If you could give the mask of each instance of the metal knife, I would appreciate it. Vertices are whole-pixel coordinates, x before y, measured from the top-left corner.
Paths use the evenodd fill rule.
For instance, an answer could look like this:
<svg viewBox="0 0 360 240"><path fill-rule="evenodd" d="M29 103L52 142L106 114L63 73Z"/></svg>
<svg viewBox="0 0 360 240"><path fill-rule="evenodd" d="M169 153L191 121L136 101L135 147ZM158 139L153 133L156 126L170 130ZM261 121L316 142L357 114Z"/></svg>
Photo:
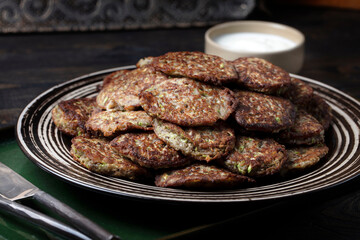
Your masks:
<svg viewBox="0 0 360 240"><path fill-rule="evenodd" d="M31 221L33 223L72 239L97 239L105 240L120 239L119 237L110 233L71 208L38 188L11 169L2 163L0 161L0 208L8 212ZM14 201L24 198L32 198L55 212L66 220L78 230L73 229L69 226L39 212Z"/></svg>

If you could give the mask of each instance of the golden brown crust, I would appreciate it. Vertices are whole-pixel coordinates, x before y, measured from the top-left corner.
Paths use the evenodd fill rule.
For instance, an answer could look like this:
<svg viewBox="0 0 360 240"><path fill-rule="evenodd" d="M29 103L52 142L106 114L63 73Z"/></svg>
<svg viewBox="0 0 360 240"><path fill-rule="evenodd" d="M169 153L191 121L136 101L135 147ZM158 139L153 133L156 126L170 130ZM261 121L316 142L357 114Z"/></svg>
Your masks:
<svg viewBox="0 0 360 240"><path fill-rule="evenodd" d="M150 115L176 124L182 126L196 126L213 125L219 120L226 120L235 109L237 102L232 92L228 89L211 86L188 78L175 78L152 85L150 88L143 90L140 95L141 105L146 112Z"/></svg>
<svg viewBox="0 0 360 240"><path fill-rule="evenodd" d="M327 130L330 126L332 119L332 112L331 108L322 97L314 94L308 103L304 107L304 109L318 120L325 130Z"/></svg>
<svg viewBox="0 0 360 240"><path fill-rule="evenodd" d="M232 62L239 76L237 83L241 86L243 86L250 90L264 93L271 94L281 91L287 88L290 84L290 75L286 71L279 67L274 65L267 61L263 59L252 57L242 57L237 59Z"/></svg>
<svg viewBox="0 0 360 240"><path fill-rule="evenodd" d="M295 108L292 103L288 100L281 98L253 92L245 91L236 91L235 94L239 103L235 113L235 118L238 124L247 130L252 130L266 132L277 132L281 130L285 129L289 127L293 124L296 115Z"/></svg>
<svg viewBox="0 0 360 240"><path fill-rule="evenodd" d="M310 85L299 79L291 77L290 84L289 88L283 93L280 93L280 96L290 100L292 103L298 106L303 106L307 104L311 99L313 95L313 89Z"/></svg>
<svg viewBox="0 0 360 240"><path fill-rule="evenodd" d="M97 110L98 107L96 103L95 98L81 98L77 99L73 99L60 102L52 111L52 119L54 123L58 128L62 132L68 135L72 136L76 136L86 134L86 128L85 126L86 122L92 113Z"/></svg>
<svg viewBox="0 0 360 240"><path fill-rule="evenodd" d="M236 145L233 152L229 154L224 162L225 167L231 171L237 173L253 177L262 177L272 175L280 171L281 168L287 158L285 147L272 139L264 139L242 136L237 137Z"/></svg>
<svg viewBox="0 0 360 240"><path fill-rule="evenodd" d="M128 159L114 152L110 146L110 142L104 139L96 138L86 138L80 136L72 139L72 146L70 152L74 160L78 162L83 166L90 170L90 171L105 175L116 177L124 178L134 180L147 178L150 174L147 169L141 167L135 163Z"/></svg>
<svg viewBox="0 0 360 240"><path fill-rule="evenodd" d="M102 88L109 84L113 82L120 81L121 81L122 76L129 72L130 70L125 69L123 70L116 71L104 77L102 85Z"/></svg>
<svg viewBox="0 0 360 240"><path fill-rule="evenodd" d="M289 173L300 172L315 165L316 164L328 153L329 149L325 144L316 144L318 145L310 146L305 146L295 147L287 149L288 159L283 166L281 170L281 174L284 175Z"/></svg>
<svg viewBox="0 0 360 240"><path fill-rule="evenodd" d="M197 160L207 161L208 162L225 156L235 147L235 134L233 129L222 123L209 127L204 127L182 128L174 124L157 119L154 119L154 130L158 137L175 149L182 152L186 156L192 157Z"/></svg>
<svg viewBox="0 0 360 240"><path fill-rule="evenodd" d="M124 111L126 112L118 111L102 111L91 116L86 123L86 128L91 131L96 133L99 132L106 137L112 137L122 132L132 130L143 130L147 131L149 130L153 130L152 122L152 118L144 111Z"/></svg>
<svg viewBox="0 0 360 240"><path fill-rule="evenodd" d="M131 71L123 72L124 71L119 72L117 76L107 83L100 92L97 97L97 102L99 106L103 109L110 110L124 110L128 111L135 110L140 108L139 93L144 89L155 83L166 80L167 78L165 75L155 71L153 68L143 67L145 68L138 68Z"/></svg>
<svg viewBox="0 0 360 240"><path fill-rule="evenodd" d="M279 133L278 138L279 142L290 145L300 145L302 144L311 145L325 142L324 141L324 129L322 125L316 120L316 118L302 110L298 110L294 123L290 128L286 129Z"/></svg>
<svg viewBox="0 0 360 240"><path fill-rule="evenodd" d="M302 169L313 165L328 152L328 147L319 144L304 148L294 148L292 144L311 144L324 142L324 131L329 127L331 120L331 109L324 99L314 93L310 85L289 75L286 71L262 59L250 57L229 62L219 57L199 52L170 52L161 56L144 58L138 61L136 70L119 70L104 77L98 96L92 99L75 99L62 102L52 110L52 118L59 130L72 136L81 135L72 139L71 156L78 162L91 171L105 175L135 180L154 177L153 173L159 174L155 180L155 186L187 188L222 188L243 187L257 179L263 181L269 179L264 177L297 169ZM231 86L240 89L232 91L226 87ZM288 152L282 144L287 144ZM291 160L286 161L289 153Z"/></svg>
<svg viewBox="0 0 360 240"><path fill-rule="evenodd" d="M189 162L189 160L180 154L174 149L169 146L164 142L160 139L153 133L126 133L121 135L120 135L111 141L111 146L120 154L129 158L133 161L144 167L156 169L163 168L167 168L178 167L183 166Z"/></svg>
<svg viewBox="0 0 360 240"><path fill-rule="evenodd" d="M160 175L156 176L155 185L161 187L191 188L229 188L236 187L250 183L254 183L254 180L248 177L232 173L224 169L219 168L211 165L198 164L194 164L189 166L182 169L173 170L169 172L164 173Z"/></svg>
<svg viewBox="0 0 360 240"><path fill-rule="evenodd" d="M137 65L142 66L144 65L149 66L153 66L157 70L169 75L177 77L186 77L196 79L200 81L217 85L221 85L232 81L237 79L237 73L234 68L232 64L218 56L206 54L201 52L189 52L185 51L183 52L169 52L161 56L157 57L147 58Z"/></svg>

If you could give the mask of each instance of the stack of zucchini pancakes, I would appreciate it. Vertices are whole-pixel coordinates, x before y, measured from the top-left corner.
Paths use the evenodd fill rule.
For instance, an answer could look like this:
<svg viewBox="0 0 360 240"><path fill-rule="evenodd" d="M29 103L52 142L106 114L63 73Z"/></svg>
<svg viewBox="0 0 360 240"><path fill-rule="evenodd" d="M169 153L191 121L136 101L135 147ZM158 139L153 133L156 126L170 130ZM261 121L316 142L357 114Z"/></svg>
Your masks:
<svg viewBox="0 0 360 240"><path fill-rule="evenodd" d="M318 163L328 153L328 148L325 144L324 135L331 122L331 109L324 99L313 93L313 89L307 83L292 77L284 70L263 59L248 57L227 61L219 57L199 52L170 52L161 56L141 58L134 69L116 71L104 78L98 95L93 98L80 98L60 102L52 111L53 122L61 132L73 138L70 152L74 160L91 171L104 175L138 181L162 187L187 188L236 188L250 186L275 176L280 178L301 173Z"/></svg>

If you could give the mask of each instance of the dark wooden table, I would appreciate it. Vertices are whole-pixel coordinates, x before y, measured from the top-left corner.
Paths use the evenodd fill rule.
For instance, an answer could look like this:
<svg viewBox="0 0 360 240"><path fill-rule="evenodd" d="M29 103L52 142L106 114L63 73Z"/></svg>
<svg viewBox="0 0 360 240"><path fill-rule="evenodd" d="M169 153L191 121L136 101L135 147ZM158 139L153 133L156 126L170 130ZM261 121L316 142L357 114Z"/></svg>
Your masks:
<svg viewBox="0 0 360 240"><path fill-rule="evenodd" d="M14 126L18 115L25 105L43 91L57 84L84 74L108 68L134 64L140 57L163 54L168 51L193 50L204 51L204 34L207 28L193 28L187 29L138 30L113 32L88 32L43 34L39 33L32 34L0 35L0 128ZM360 15L359 11L332 9L292 7L281 9L273 7L269 9L269 13L256 11L251 15L250 19L271 21L285 24L295 27L304 33L306 37L306 55L304 67L299 74L311 78L325 82L356 97L360 97L360 88L354 88L359 81L360 69L360 44L359 34Z"/></svg>
<svg viewBox="0 0 360 240"><path fill-rule="evenodd" d="M0 35L0 128L5 132L11 131L21 110L36 96L54 85L85 74L109 68L134 64L142 57L159 55L169 51L194 50L204 51L204 34L207 28L191 28L189 29L164 29L103 32L41 33ZM230 222L206 231L207 236L218 236L229 232L239 238L243 236L279 238L284 239L360 239L360 177L336 187L301 197L291 198L281 205L242 216L240 220ZM271 6L265 11L255 11L248 19L278 22L297 28L306 35L306 51L305 64L299 74L328 84L360 100L360 11L347 10L343 9ZM242 211L233 206L226 211Z"/></svg>

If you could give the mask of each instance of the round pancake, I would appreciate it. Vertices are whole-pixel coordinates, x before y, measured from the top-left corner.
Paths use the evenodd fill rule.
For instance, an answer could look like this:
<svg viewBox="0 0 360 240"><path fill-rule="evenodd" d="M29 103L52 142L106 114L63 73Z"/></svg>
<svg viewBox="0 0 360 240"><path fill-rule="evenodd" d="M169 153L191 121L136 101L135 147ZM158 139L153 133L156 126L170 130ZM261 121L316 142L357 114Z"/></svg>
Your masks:
<svg viewBox="0 0 360 240"><path fill-rule="evenodd" d="M309 146L305 146L295 147L287 149L288 160L285 162L281 170L281 175L285 175L289 173L300 172L303 170L313 166L319 162L321 158L322 158L327 154L329 149L328 148L325 144L316 144L318 145Z"/></svg>
<svg viewBox="0 0 360 240"><path fill-rule="evenodd" d="M139 94L143 89L148 87L154 83L166 80L167 78L165 75L155 71L153 68L138 68L133 70L125 72L123 71L113 74L117 75L107 82L99 93L96 100L98 104L102 109L111 110L124 110L128 111L135 110L140 108Z"/></svg>
<svg viewBox="0 0 360 240"><path fill-rule="evenodd" d="M91 131L96 133L99 132L106 137L112 137L121 132L138 129L139 130L153 130L152 123L152 118L144 111L101 111L91 116L86 123L86 128Z"/></svg>
<svg viewBox="0 0 360 240"><path fill-rule="evenodd" d="M167 144L157 137L155 133L127 133L120 135L111 141L111 146L120 154L129 158L133 161L137 163L141 166L148 168L158 169L163 168L170 168L183 166L189 162L189 160L180 154L174 149L167 145Z"/></svg>
<svg viewBox="0 0 360 240"><path fill-rule="evenodd" d="M114 96L117 90L120 86L120 82L123 81L124 77L128 71L126 71L120 70L108 75L104 78L102 87L99 93L96 98L97 103L100 108L109 110L113 109L122 108L117 104L116 100L115 96Z"/></svg>
<svg viewBox="0 0 360 240"><path fill-rule="evenodd" d="M235 112L235 118L238 124L247 130L252 130L266 132L277 132L283 129L290 127L293 123L295 119L295 108L293 104L288 100L279 97L271 96L259 93L246 91L236 91L235 95L238 101L238 106Z"/></svg>
<svg viewBox="0 0 360 240"><path fill-rule="evenodd" d="M141 92L140 97L141 105L146 112L151 116L171 122L181 126L194 126L213 125L219 120L226 120L234 110L237 104L233 92L226 88L221 88L209 85L187 78L174 78L153 85L149 88Z"/></svg>
<svg viewBox="0 0 360 240"><path fill-rule="evenodd" d="M236 140L236 144L234 149L226 158L224 162L225 167L231 171L236 173L253 177L262 177L272 175L280 171L281 168L287 158L285 147L272 139L262 139L243 136L238 136Z"/></svg>
<svg viewBox="0 0 360 240"><path fill-rule="evenodd" d="M283 97L290 100L292 103L298 106L303 106L307 104L309 102L313 95L313 89L310 85L299 79L291 77L291 82L289 87L284 93L280 94Z"/></svg>
<svg viewBox="0 0 360 240"><path fill-rule="evenodd" d="M251 183L255 181L248 177L239 175L223 169L210 165L194 164L189 166L182 169L173 170L162 174L157 176L155 180L155 185L161 187L186 188L230 188L247 185L249 183Z"/></svg>
<svg viewBox="0 0 360 240"><path fill-rule="evenodd" d="M68 135L72 136L76 136L86 134L86 129L85 124L91 114L96 111L98 107L96 103L95 98L80 98L76 99L66 100L61 102L52 109L52 119L54 123L60 131Z"/></svg>
<svg viewBox="0 0 360 240"><path fill-rule="evenodd" d="M154 130L157 136L169 145L183 154L198 160L209 161L220 158L227 155L235 146L235 137L234 130L222 124L218 124L210 127L204 127L182 128L174 124L157 119L154 119Z"/></svg>
<svg viewBox="0 0 360 240"><path fill-rule="evenodd" d="M147 169L141 167L135 163L128 159L114 152L111 147L109 141L103 139L97 138L87 138L80 136L72 139L72 144L70 152L74 160L78 162L83 166L90 170L90 171L105 175L116 177L124 178L132 180L142 179L148 177L150 175Z"/></svg>
<svg viewBox="0 0 360 240"><path fill-rule="evenodd" d="M155 57L149 57L139 61L138 66L152 66L157 70L171 76L180 77L186 77L198 80L204 82L219 85L233 81L238 77L236 72L232 64L218 56L206 54L201 52L189 52L185 51L183 52L169 52L161 56Z"/></svg>
<svg viewBox="0 0 360 240"><path fill-rule="evenodd" d="M279 67L274 65L267 61L263 59L252 57L242 57L232 61L232 62L239 76L237 82L237 84L250 90L270 94L272 94L283 91L285 89L290 85L290 76L288 72Z"/></svg>
<svg viewBox="0 0 360 240"><path fill-rule="evenodd" d="M119 70L112 73L104 77L102 85L102 88L109 84L110 83L116 81L114 82L119 81L121 81L122 76L129 72L130 70L125 69L123 70Z"/></svg>
<svg viewBox="0 0 360 240"><path fill-rule="evenodd" d="M299 110L296 115L294 123L291 127L280 132L278 136L278 141L283 144L290 145L301 145L303 144L308 145L312 145L324 142L324 129L322 125L317 121L315 117L314 117L303 110Z"/></svg>
<svg viewBox="0 0 360 240"><path fill-rule="evenodd" d="M313 95L309 102L304 107L305 110L316 118L323 127L325 131L328 129L331 123L332 119L332 112L331 108L322 97L317 95Z"/></svg>

